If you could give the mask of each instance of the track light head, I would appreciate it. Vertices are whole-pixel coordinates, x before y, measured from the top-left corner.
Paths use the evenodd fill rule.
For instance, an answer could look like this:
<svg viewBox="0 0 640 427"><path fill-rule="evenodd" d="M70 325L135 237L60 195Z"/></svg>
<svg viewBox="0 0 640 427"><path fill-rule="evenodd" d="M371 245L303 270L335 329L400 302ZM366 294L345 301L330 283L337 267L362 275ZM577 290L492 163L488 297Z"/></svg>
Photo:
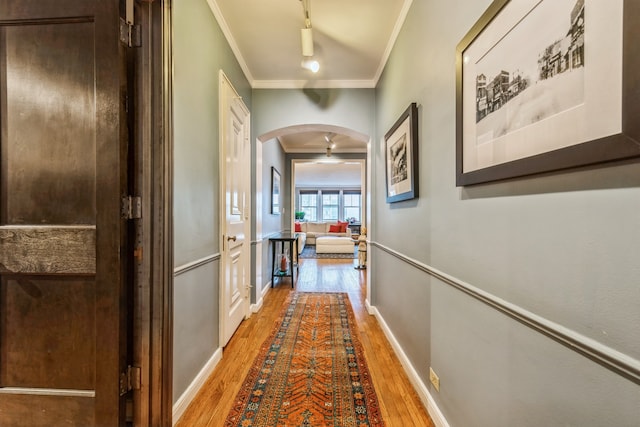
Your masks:
<svg viewBox="0 0 640 427"><path fill-rule="evenodd" d="M304 28L301 29L301 37L302 55L305 57L310 57L314 55L313 37L311 21L310 16L310 7L309 0L301 0L302 5L303 9L304 19Z"/></svg>
<svg viewBox="0 0 640 427"><path fill-rule="evenodd" d="M328 148L332 148L331 149L335 148L336 145L331 138L335 134L330 133L324 135L324 138L328 145Z"/></svg>
<svg viewBox="0 0 640 427"><path fill-rule="evenodd" d="M312 28L309 27L301 29L301 37L302 55L305 57L313 57L314 53L313 37Z"/></svg>
<svg viewBox="0 0 640 427"><path fill-rule="evenodd" d="M310 58L304 58L302 62L302 67L311 71L314 73L318 72L320 67L318 61Z"/></svg>

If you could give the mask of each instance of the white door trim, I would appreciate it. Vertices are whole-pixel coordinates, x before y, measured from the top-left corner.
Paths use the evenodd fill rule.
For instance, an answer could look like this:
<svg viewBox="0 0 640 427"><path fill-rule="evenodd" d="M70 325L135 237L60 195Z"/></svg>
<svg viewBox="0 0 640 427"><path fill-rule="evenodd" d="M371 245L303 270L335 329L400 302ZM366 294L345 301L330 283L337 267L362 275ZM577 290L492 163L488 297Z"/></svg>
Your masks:
<svg viewBox="0 0 640 427"><path fill-rule="evenodd" d="M368 220L370 212L369 203L370 193L369 189L370 177L367 177L369 157L362 159L340 158L336 156L338 162L342 161L351 163L355 162L360 164L361 172L360 180L362 200L361 223L363 226L368 225ZM313 163L317 162L317 159L311 158L291 158L291 170L290 189L291 193L290 208L291 215L290 218L290 229L294 231L296 204L296 168L298 164ZM369 153L370 148L367 149Z"/></svg>

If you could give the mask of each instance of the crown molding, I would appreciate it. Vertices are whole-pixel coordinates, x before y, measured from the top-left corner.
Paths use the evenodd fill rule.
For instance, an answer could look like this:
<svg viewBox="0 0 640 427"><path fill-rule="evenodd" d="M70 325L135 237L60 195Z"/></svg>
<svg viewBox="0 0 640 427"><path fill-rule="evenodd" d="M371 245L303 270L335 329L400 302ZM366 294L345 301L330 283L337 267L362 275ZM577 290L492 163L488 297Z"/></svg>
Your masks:
<svg viewBox="0 0 640 427"><path fill-rule="evenodd" d="M302 89L307 88L316 89L339 88L345 89L348 88L375 88L377 82L373 80L311 80L254 80L252 84L252 88L257 89Z"/></svg>
<svg viewBox="0 0 640 427"><path fill-rule="evenodd" d="M253 87L252 83L254 80L252 75L230 30L229 26L224 18L220 9L215 0L207 0L207 2L231 49L242 70L250 84Z"/></svg>
<svg viewBox="0 0 640 427"><path fill-rule="evenodd" d="M391 35L388 42L387 46L383 55L374 79L376 87L383 72L395 43L404 24L409 11L412 4L413 0L405 0Z"/></svg>

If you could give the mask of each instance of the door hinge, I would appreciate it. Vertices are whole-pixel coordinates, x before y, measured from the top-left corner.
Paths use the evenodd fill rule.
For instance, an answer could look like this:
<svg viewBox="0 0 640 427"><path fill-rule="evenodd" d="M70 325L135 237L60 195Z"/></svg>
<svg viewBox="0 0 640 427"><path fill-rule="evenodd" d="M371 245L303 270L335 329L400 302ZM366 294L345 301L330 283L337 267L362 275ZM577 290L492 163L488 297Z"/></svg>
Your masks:
<svg viewBox="0 0 640 427"><path fill-rule="evenodd" d="M142 216L142 206L141 197L137 196L126 196L122 198L121 205L121 214L124 219L140 219Z"/></svg>
<svg viewBox="0 0 640 427"><path fill-rule="evenodd" d="M120 374L119 389L120 387L120 397L126 394L132 390L140 390L141 386L141 368L129 365L126 370Z"/></svg>
<svg viewBox="0 0 640 427"><path fill-rule="evenodd" d="M120 18L120 41L129 47L140 47L142 37L141 26L132 23L128 23L124 18Z"/></svg>

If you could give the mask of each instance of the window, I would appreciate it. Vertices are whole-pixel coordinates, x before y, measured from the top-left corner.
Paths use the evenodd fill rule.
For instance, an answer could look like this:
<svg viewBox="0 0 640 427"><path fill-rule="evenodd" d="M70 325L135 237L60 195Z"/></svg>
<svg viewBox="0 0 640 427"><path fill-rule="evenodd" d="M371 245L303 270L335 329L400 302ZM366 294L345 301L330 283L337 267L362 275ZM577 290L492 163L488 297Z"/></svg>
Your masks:
<svg viewBox="0 0 640 427"><path fill-rule="evenodd" d="M339 218L339 192L333 192L324 191L322 194L322 220L326 222L327 221L337 221Z"/></svg>
<svg viewBox="0 0 640 427"><path fill-rule="evenodd" d="M343 194L343 218L346 220L350 218L355 218L356 223L361 221L361 193L358 191L345 191Z"/></svg>
<svg viewBox="0 0 640 427"><path fill-rule="evenodd" d="M305 213L304 219L308 221L318 221L318 203L317 191L301 191L300 194L300 211Z"/></svg>
<svg viewBox="0 0 640 427"><path fill-rule="evenodd" d="M354 189L338 190L340 189L306 189L302 190L298 190L297 206L296 211L301 211L305 213L304 220L326 222L345 221L354 218L356 222L361 222L362 216L362 195L360 190Z"/></svg>

